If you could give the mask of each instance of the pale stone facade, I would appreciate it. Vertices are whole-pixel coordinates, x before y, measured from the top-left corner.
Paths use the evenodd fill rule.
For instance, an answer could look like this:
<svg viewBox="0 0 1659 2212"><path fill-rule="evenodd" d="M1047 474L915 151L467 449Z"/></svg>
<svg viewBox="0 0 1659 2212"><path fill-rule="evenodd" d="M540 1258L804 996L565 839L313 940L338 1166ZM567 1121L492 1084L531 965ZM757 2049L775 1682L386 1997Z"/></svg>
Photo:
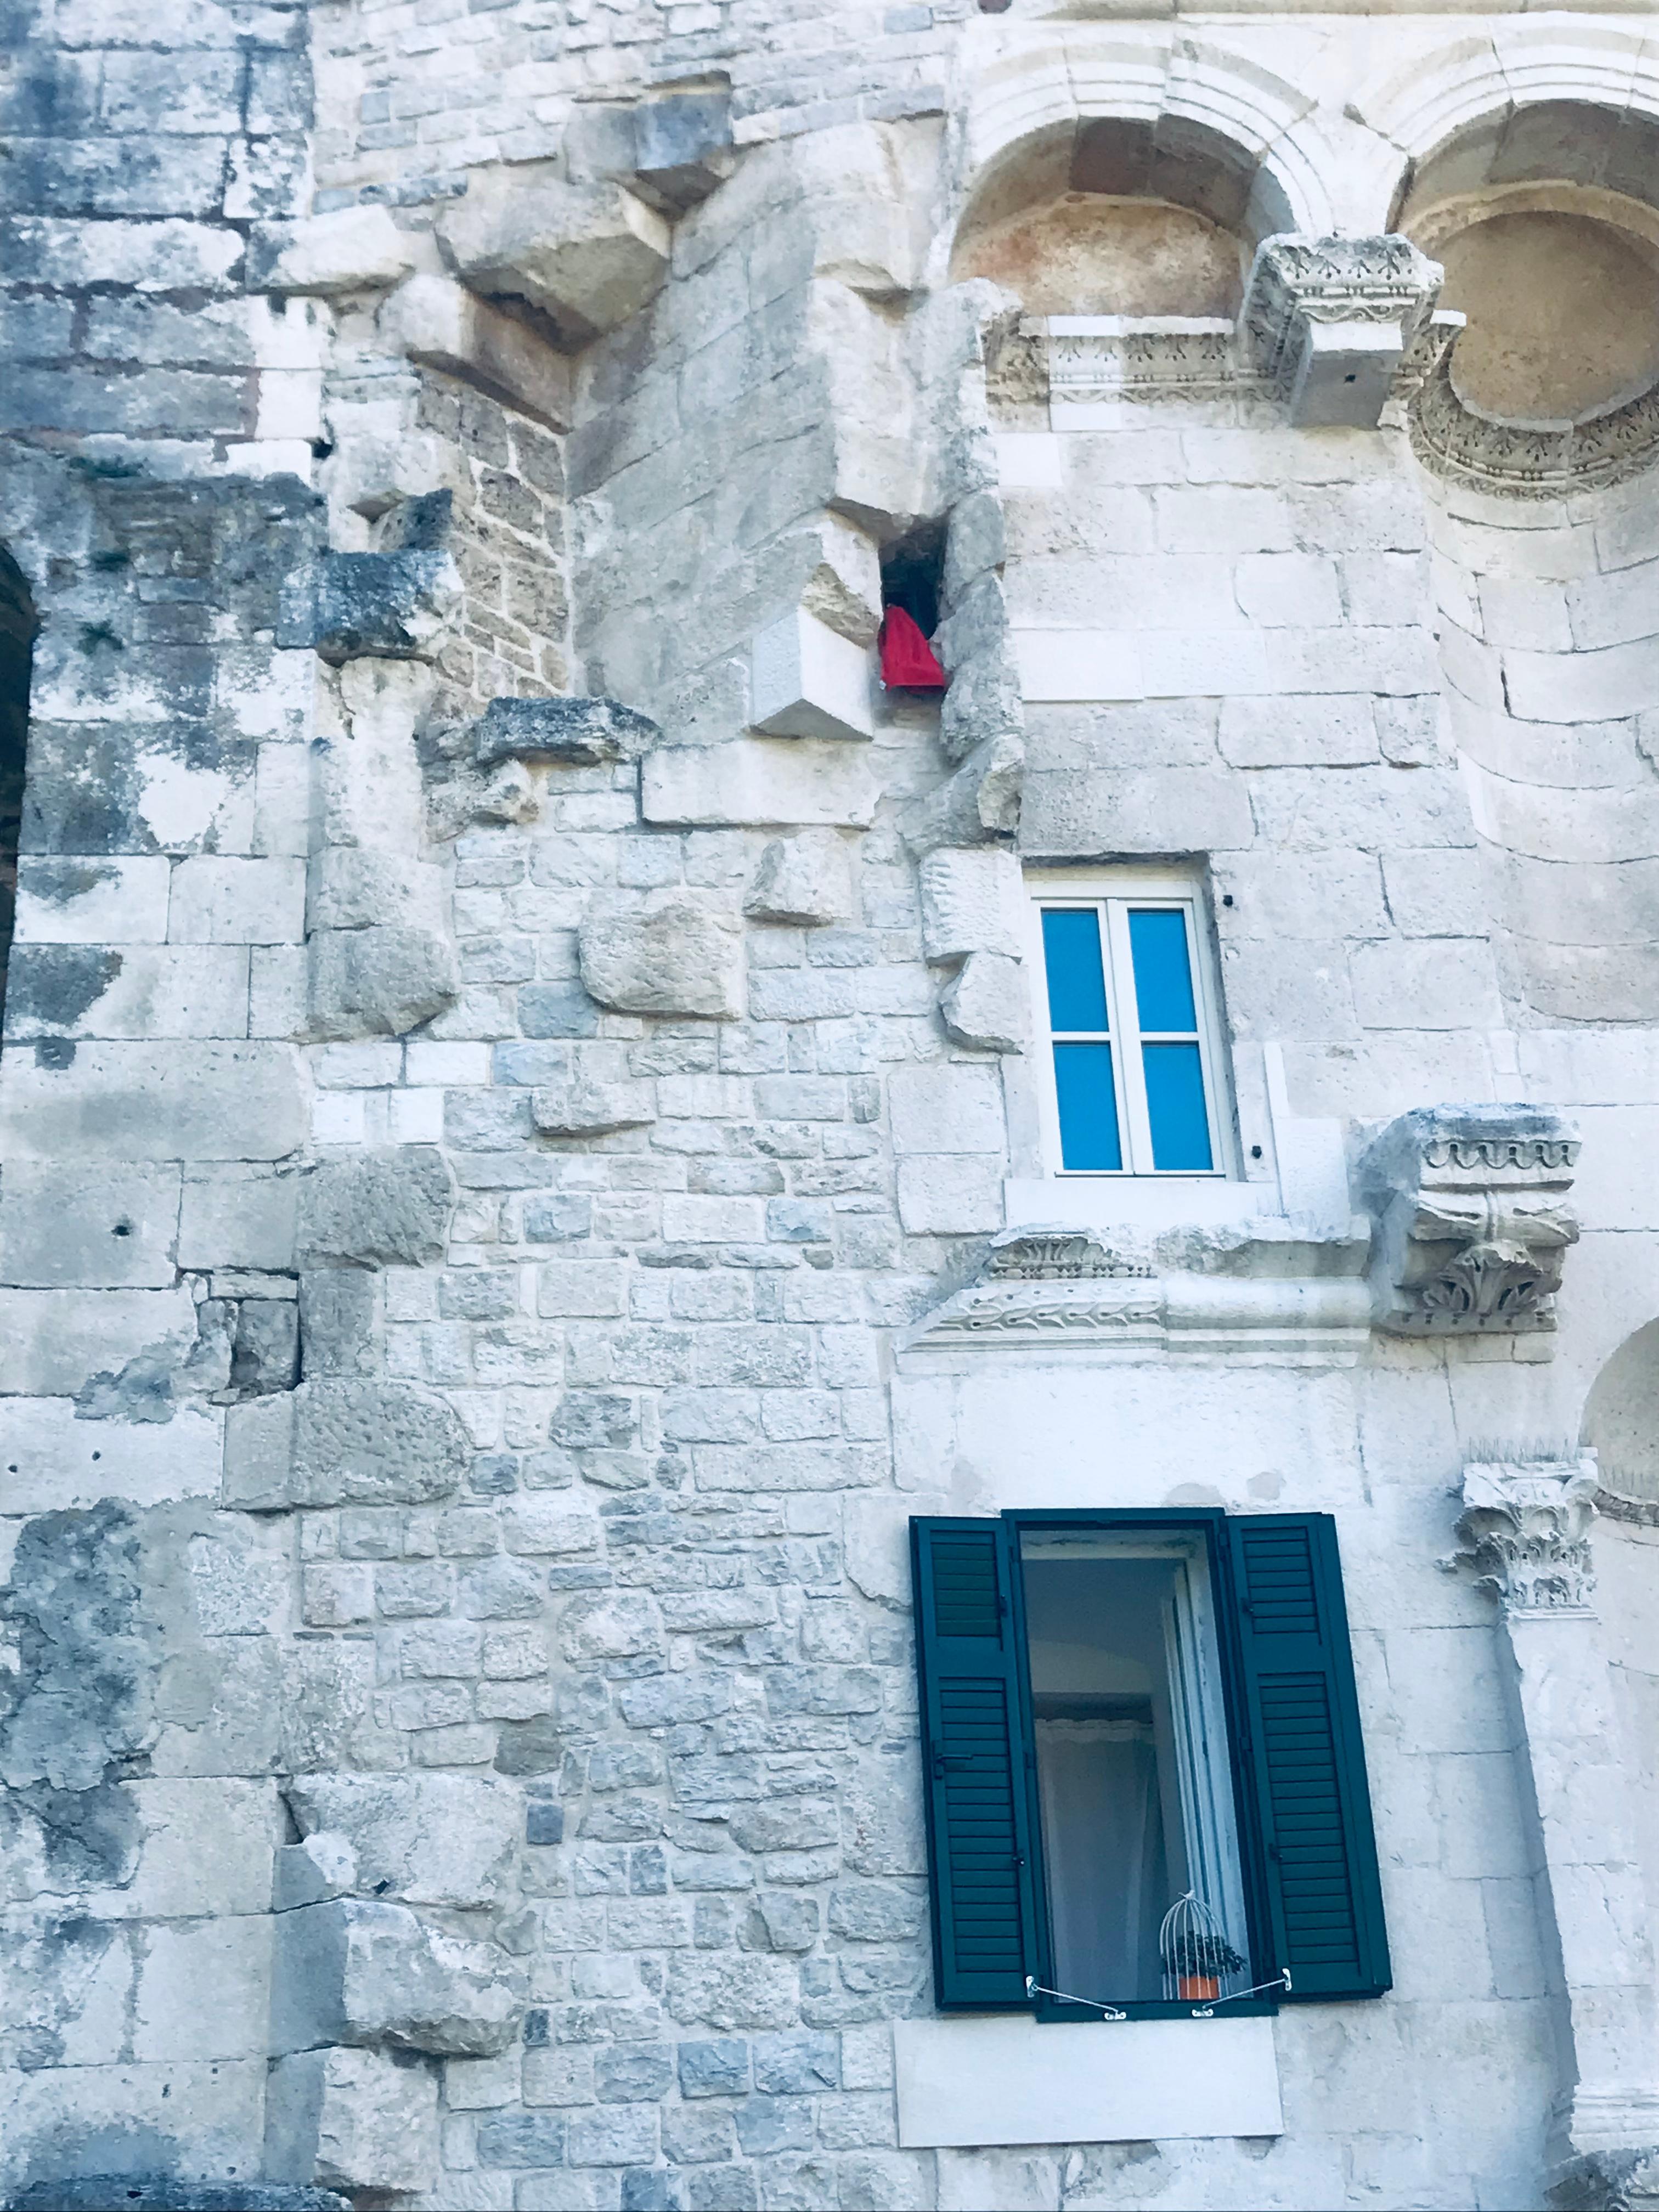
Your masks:
<svg viewBox="0 0 1659 2212"><path fill-rule="evenodd" d="M1594 2206L1659 2201L1659 43L1647 10L1147 12L1026 0L782 12L732 1L18 3L0 84L0 842L17 878L0 1068L0 1523L9 1562L0 1711L0 2189L21 2203L201 2202L520 2208ZM907 2065L981 2103L1027 2047L995 2020L934 2018L906 1526L911 1514L1179 1505L1330 1512L1339 1526L1395 1977L1389 1995L1231 2023L1050 2026L1042 2119L965 2142L906 2112ZM1161 864L1200 886L1220 1046L1224 1175L1061 1180L1047 1131L1027 873ZM951 684L939 702L875 683L883 595L922 575Z"/></svg>

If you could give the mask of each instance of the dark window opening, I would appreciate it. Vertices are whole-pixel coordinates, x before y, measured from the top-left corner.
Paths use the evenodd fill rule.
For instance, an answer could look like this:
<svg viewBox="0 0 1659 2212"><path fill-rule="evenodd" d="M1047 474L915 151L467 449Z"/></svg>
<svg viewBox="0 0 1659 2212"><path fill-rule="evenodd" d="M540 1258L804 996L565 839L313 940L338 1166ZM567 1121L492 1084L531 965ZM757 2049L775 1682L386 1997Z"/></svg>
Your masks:
<svg viewBox="0 0 1659 2212"><path fill-rule="evenodd" d="M33 645L38 625L33 603L22 572L4 549L0 547L0 1018L3 1014L6 975L14 930L18 855L24 788Z"/></svg>
<svg viewBox="0 0 1659 2212"><path fill-rule="evenodd" d="M945 526L942 520L931 520L918 525L884 550L880 559L883 608L899 607L915 621L925 638L931 639L939 622L941 582L945 548Z"/></svg>

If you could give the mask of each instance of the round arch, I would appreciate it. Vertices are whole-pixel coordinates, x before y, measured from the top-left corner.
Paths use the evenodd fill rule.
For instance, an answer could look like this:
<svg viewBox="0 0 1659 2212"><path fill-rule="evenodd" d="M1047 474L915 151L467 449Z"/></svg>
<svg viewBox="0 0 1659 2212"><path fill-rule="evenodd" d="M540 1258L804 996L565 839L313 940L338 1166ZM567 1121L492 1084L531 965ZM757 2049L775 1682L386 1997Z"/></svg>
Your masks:
<svg viewBox="0 0 1659 2212"><path fill-rule="evenodd" d="M1650 1505L1659 1520L1659 1320L1653 1320L1627 1336L1600 1369L1586 1400L1581 1426L1581 1442L1597 1452L1601 1486L1615 1498Z"/></svg>

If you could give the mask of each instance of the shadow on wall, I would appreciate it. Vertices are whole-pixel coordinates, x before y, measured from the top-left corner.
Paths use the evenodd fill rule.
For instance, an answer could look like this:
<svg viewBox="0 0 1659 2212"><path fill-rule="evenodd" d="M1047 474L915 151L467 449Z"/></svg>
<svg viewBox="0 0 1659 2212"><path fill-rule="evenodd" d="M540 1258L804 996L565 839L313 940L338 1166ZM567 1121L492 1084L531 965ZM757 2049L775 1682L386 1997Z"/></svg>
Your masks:
<svg viewBox="0 0 1659 2212"><path fill-rule="evenodd" d="M1587 1398L1582 1425L1582 1442L1597 1451L1602 1487L1617 1498L1637 1501L1659 1509L1659 1321L1653 1321L1627 1337L1600 1370Z"/></svg>
<svg viewBox="0 0 1659 2212"><path fill-rule="evenodd" d="M0 546L0 1018L3 1018L5 979L14 929L18 852L24 784L33 644L38 624L33 604L21 571L3 548Z"/></svg>

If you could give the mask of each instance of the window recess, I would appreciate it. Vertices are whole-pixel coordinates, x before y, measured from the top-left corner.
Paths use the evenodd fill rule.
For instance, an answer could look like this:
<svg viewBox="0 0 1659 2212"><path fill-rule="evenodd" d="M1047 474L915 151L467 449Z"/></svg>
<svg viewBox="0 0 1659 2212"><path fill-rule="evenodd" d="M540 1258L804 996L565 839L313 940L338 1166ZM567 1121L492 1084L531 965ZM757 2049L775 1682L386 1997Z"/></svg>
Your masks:
<svg viewBox="0 0 1659 2212"><path fill-rule="evenodd" d="M1238 2015L1282 2002L1381 1995L1390 1974L1334 1522L1327 1515L1007 1514L999 1519L912 1521L938 2005L941 2010L1035 2010L1038 2020Z"/></svg>
<svg viewBox="0 0 1659 2212"><path fill-rule="evenodd" d="M1060 1175L1221 1176L1229 1170L1230 1133L1222 1101L1220 1033L1199 888L1188 878L1125 870L1101 878L1059 874L1027 878L1031 895L1030 969L1038 984L1037 1022L1048 1049L1041 1054L1046 1146L1052 1170Z"/></svg>

